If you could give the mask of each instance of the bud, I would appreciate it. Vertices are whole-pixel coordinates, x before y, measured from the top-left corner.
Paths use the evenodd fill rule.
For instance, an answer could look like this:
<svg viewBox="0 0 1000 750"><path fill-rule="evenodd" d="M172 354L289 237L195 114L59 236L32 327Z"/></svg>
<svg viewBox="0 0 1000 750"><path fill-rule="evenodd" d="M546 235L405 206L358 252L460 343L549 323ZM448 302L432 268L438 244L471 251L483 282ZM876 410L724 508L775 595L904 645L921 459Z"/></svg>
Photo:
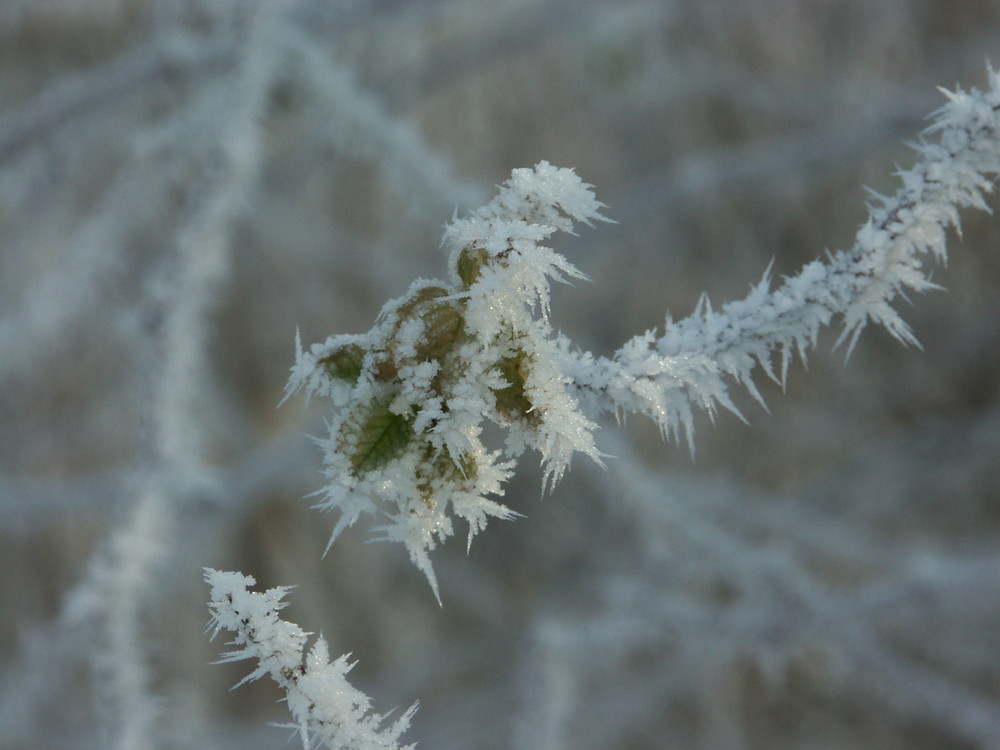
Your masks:
<svg viewBox="0 0 1000 750"><path fill-rule="evenodd" d="M498 361L497 368L508 383L504 388L492 390L495 397L497 411L507 419L514 419L523 418L533 422L541 418L533 409L533 405L525 391L526 380L530 372L531 360L528 354L521 349L515 349L513 354Z"/></svg>
<svg viewBox="0 0 1000 750"><path fill-rule="evenodd" d="M319 360L319 364L331 378L356 383L361 374L363 362L366 351L359 344L352 343L340 347Z"/></svg>
<svg viewBox="0 0 1000 750"><path fill-rule="evenodd" d="M465 289L469 288L477 281L481 274L481 269L486 263L488 255L485 249L470 246L463 249L458 256L456 264L456 271L458 276L461 280Z"/></svg>

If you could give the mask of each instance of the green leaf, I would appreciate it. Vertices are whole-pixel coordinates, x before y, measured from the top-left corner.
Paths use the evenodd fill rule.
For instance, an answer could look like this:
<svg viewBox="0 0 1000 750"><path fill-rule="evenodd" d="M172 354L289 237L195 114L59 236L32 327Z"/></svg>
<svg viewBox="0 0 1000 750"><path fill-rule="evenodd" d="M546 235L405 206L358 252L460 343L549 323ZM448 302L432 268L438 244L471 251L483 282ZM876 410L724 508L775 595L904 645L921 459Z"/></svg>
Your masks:
<svg viewBox="0 0 1000 750"><path fill-rule="evenodd" d="M341 426L337 447L347 453L356 477L382 467L402 454L413 436L412 416L393 413L389 408L395 394L391 394L359 406Z"/></svg>

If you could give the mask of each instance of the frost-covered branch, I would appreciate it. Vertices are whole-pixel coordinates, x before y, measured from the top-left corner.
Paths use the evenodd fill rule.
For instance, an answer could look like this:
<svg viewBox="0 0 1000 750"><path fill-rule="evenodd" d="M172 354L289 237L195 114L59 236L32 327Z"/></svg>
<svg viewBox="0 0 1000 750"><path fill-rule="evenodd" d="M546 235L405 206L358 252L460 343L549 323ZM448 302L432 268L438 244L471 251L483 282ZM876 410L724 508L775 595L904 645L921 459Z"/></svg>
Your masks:
<svg viewBox="0 0 1000 750"><path fill-rule="evenodd" d="M330 541L364 514L386 516L381 538L402 543L438 593L428 552L453 533L452 515L469 524L469 542L491 517L510 518L515 514L488 497L501 494L517 458L529 447L539 451L547 485L558 480L577 451L601 461L593 436L599 414L637 412L651 417L666 436L691 438L695 410L737 409L730 396L730 381L741 384L760 400L753 378L758 367L783 384L795 351L804 358L822 329L839 319L848 353L869 321L882 326L903 343L915 343L914 334L891 305L898 295L934 288L926 263L946 260L945 229L958 225L958 208L988 208L983 200L1000 168L1000 76L991 70L989 90L951 93L926 134L937 139L916 144L917 165L899 173L903 186L891 197L876 196L853 248L810 263L773 291L768 273L746 298L715 309L705 297L691 317L630 339L611 359L577 351L569 340L552 332L548 318L549 282L585 277L563 257L542 244L551 234L604 218L591 189L572 172L543 162L530 169L516 169L491 204L447 226L443 242L450 250L448 280L415 280L407 294L385 304L373 329L364 335L336 335L306 352L300 346L288 389L331 398L336 409L328 438L322 441L328 483L318 507L342 512ZM503 447L492 451L481 438L489 422L507 431Z"/></svg>
<svg viewBox="0 0 1000 750"><path fill-rule="evenodd" d="M222 655L221 663L255 658L260 664L236 686L269 675L287 694L287 703L305 748L324 747L334 750L412 750L413 745L399 746L398 739L408 727L417 705L412 705L391 724L383 726L389 714L372 714L370 698L347 681L346 676L353 666L346 654L330 662L326 641L320 636L305 654L308 635L298 625L282 620L278 614L288 603L282 601L291 587L277 587L261 593L247 590L256 580L240 573L205 569L205 579L212 587L209 605L212 616L210 626L213 638L221 629L235 633L232 644L238 648Z"/></svg>
<svg viewBox="0 0 1000 750"><path fill-rule="evenodd" d="M230 118L222 121L201 188L176 238L176 266L167 303L150 354L148 404L149 433L145 450L145 467L132 511L113 535L106 554L95 556L85 579L71 595L67 615L81 622L97 620L103 629L99 648L91 655L106 693L110 746L124 750L153 749L156 703L152 696L153 675L147 665L143 633L144 595L170 549L175 517L172 506L179 494L205 484L210 472L205 462L202 432L192 414L206 375L205 321L214 301L216 289L227 279L232 225L248 186L256 179L260 159L258 119L281 56L265 32L275 12L265 3L248 9L238 20L245 44L232 83Z"/></svg>
<svg viewBox="0 0 1000 750"><path fill-rule="evenodd" d="M960 612L984 631L991 630L991 604L1000 585L997 547L959 554L930 549L923 543L888 546L876 531L847 523L804 502L806 498L758 497L741 485L650 469L637 460L624 438L616 434L608 441L617 458L602 472L587 472L598 491L620 497L614 516L630 529L629 553L623 556L621 539L590 549L587 612L553 607L534 621L533 646L521 655L525 689L517 747L571 747L581 735L600 747L618 747L634 728L630 722L638 704L659 717L689 700L693 674L701 680L750 665L765 690L781 689L798 665L822 655L824 688L869 701L882 722L929 721L975 747L994 748L1000 735L1000 708L992 691L955 677L948 667L958 659L928 633L936 627L934 611ZM640 681L605 697L607 676L638 654L651 655ZM830 569L865 569L866 573L847 583L849 576L828 578ZM703 708L720 698L714 693L702 697ZM708 729L715 717L702 714L701 720ZM822 571L816 568L817 558L827 561ZM921 644L915 653L904 644ZM742 707L724 713L737 717Z"/></svg>
<svg viewBox="0 0 1000 750"><path fill-rule="evenodd" d="M289 26L283 30L289 37L289 48L293 50L290 79L304 90L305 99L316 111L317 139L320 144L329 143L343 153L378 158L373 161L388 183L411 200L428 200L445 204L476 205L483 199L479 187L457 179L451 165L425 143L413 123L390 116L379 99L361 87L350 69L333 61L313 36Z"/></svg>
<svg viewBox="0 0 1000 750"><path fill-rule="evenodd" d="M692 316L674 323L668 317L662 337L651 331L630 340L610 358L594 358L588 353L570 353L571 377L593 411L640 412L654 419L665 433L691 432L694 405L712 413L717 405L736 411L729 397L727 377L747 387L759 399L751 378L758 364L771 378L785 383L789 363L796 351L803 357L815 345L819 331L840 316L842 331L839 343L847 341L848 353L869 321L882 326L903 343L916 344L916 337L891 304L897 296L935 288L926 265L929 258L941 264L947 259L946 229L958 226L958 209L971 206L988 211L983 195L992 191L992 177L1000 172L1000 75L990 70L988 91L945 92L949 99L925 133L937 137L937 141L916 143L917 164L898 173L903 185L892 197L873 194L869 220L859 229L854 247L812 262L773 291L768 273L743 300L731 302L716 311L705 296ZM779 371L775 373L773 357L777 351Z"/></svg>
<svg viewBox="0 0 1000 750"><path fill-rule="evenodd" d="M7 114L0 128L0 162L5 162L26 145L42 137L76 117L99 107L110 99L127 94L159 78L164 78L182 71L225 65L231 56L230 51L223 48L200 45L192 39L178 35L169 37L154 46L144 45L124 53L110 62L58 82L18 109Z"/></svg>

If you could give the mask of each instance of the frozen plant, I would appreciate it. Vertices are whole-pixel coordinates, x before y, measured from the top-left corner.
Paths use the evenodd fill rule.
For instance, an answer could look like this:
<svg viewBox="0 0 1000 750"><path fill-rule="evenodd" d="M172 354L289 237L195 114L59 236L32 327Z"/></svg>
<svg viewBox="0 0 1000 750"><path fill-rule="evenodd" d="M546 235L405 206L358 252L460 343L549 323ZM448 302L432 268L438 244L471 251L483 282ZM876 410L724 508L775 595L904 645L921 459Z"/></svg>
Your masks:
<svg viewBox="0 0 1000 750"><path fill-rule="evenodd" d="M576 451L601 461L594 435L599 414L638 412L651 417L665 435L690 438L695 407L714 415L719 406L738 413L728 391L734 381L760 399L752 378L758 366L771 378L783 384L795 352L804 358L822 328L839 321L848 353L869 321L882 326L904 344L916 338L891 304L898 295L934 288L927 262L946 260L945 229L958 226L959 207L987 208L982 195L993 189L990 177L1000 172L1000 75L990 70L988 91L952 91L916 149L916 165L898 173L902 185L892 197L873 194L868 221L859 229L854 246L811 263L773 289L769 272L744 298L715 309L705 297L690 318L666 322L662 335L651 330L630 340L609 358L579 351L564 337L553 332L548 319L550 282L586 277L567 260L543 244L556 231L572 232L575 223L606 220L590 188L572 171L541 162L532 169L516 169L490 204L446 226L444 243L450 251L447 280L416 280L406 294L385 304L373 328L364 335L337 334L305 351L300 344L287 391L330 398L335 409L323 447L327 483L317 507L341 511L329 542L363 515L382 517L378 538L402 543L438 594L428 552L454 533L453 516L467 522L469 543L491 517L508 519L516 514L496 500L520 456L530 447L538 451L549 487L561 477ZM483 440L484 427L491 423L507 431L503 446L489 447Z"/></svg>
<svg viewBox="0 0 1000 750"><path fill-rule="evenodd" d="M605 220L591 190L572 171L541 163L530 169L516 169L493 201L465 218L451 221L443 238L450 251L448 281L417 279L406 294L385 304L373 329L364 335L335 335L305 352L300 348L287 391L328 396L337 408L324 447L328 484L319 507L339 509L342 513L330 541L364 514L383 513L388 521L379 530L384 539L402 542L437 594L437 583L427 553L453 532L452 514L468 522L468 543L490 517L509 519L516 514L488 496L501 494L517 458L529 447L540 452L548 484L558 481L576 451L601 459L592 435L597 425L584 415L565 367L565 342L553 334L548 318L550 279L585 278L568 260L540 243L557 231L571 232L575 222ZM486 421L506 429L505 446L491 451L481 436Z"/></svg>
<svg viewBox="0 0 1000 750"><path fill-rule="evenodd" d="M261 593L247 590L256 583L253 578L239 573L206 569L204 578L211 587L210 610L212 614L210 626L213 638L221 629L236 633L231 644L239 648L222 655L221 663L257 658L259 666L243 679L237 686L269 674L286 692L286 701L305 748L324 747L334 750L412 750L413 745L400 746L397 739L408 727L417 706L413 705L391 724L383 727L388 715L372 714L368 696L351 685L345 677L353 666L346 654L331 662L325 640L319 636L304 656L308 635L296 624L282 620L277 613L288 604L283 601L290 587L277 587Z"/></svg>

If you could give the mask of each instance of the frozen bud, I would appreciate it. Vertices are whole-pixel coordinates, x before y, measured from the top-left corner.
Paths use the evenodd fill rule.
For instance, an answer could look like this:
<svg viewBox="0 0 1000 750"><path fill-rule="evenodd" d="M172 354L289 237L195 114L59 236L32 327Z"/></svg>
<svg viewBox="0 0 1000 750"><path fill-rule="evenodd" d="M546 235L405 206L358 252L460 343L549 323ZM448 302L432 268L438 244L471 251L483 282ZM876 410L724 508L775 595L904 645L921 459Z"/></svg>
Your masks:
<svg viewBox="0 0 1000 750"><path fill-rule="evenodd" d="M483 266L487 263L488 255L485 249L468 245L458 254L455 271L465 289L469 288L479 279Z"/></svg>
<svg viewBox="0 0 1000 750"><path fill-rule="evenodd" d="M512 354L499 360L496 367L507 383L505 387L493 390L496 401L496 409L504 417L509 420L521 418L526 419L530 422L537 421L539 417L538 413L533 410L533 405L526 393L525 387L530 371L531 359L522 349L515 349Z"/></svg>
<svg viewBox="0 0 1000 750"><path fill-rule="evenodd" d="M364 357L366 353L365 349L355 343L351 343L338 348L318 360L318 363L331 378L356 383L362 371Z"/></svg>

